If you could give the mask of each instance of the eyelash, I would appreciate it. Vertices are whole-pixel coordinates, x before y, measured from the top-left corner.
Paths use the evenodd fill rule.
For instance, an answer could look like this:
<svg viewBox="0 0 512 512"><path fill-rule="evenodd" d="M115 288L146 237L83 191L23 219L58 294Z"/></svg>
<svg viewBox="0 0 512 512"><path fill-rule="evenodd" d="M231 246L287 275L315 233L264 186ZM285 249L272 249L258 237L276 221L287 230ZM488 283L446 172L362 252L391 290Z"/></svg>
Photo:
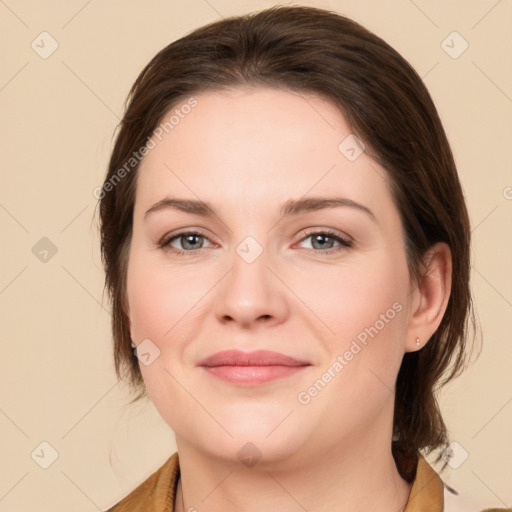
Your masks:
<svg viewBox="0 0 512 512"><path fill-rule="evenodd" d="M305 249L311 254L329 255L337 252L341 250L353 247L353 242L341 236L336 232L329 229L323 230L310 230L306 231L305 236L298 242L302 242L313 235L327 235L328 238L331 238L340 243L340 246L325 250ZM196 254L204 248L193 250L181 250L170 247L170 242L185 235L197 235L209 240L207 236L199 231L183 231L169 237L165 237L162 241L158 243L159 247L163 249L168 249L170 248L173 253L180 256L186 255L191 256Z"/></svg>

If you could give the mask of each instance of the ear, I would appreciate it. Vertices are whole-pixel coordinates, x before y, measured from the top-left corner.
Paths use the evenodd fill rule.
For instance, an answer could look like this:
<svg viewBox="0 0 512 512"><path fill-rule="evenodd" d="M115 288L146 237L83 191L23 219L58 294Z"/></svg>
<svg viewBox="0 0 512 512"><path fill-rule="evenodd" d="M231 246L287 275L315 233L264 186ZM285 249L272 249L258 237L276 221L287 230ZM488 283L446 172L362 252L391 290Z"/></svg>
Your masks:
<svg viewBox="0 0 512 512"><path fill-rule="evenodd" d="M441 322L447 307L451 291L452 273L452 263L451 250L445 242L437 242L424 255L422 269L422 275L416 289L412 293L410 317L406 332L406 338L404 348L406 352L412 352L423 348L435 332ZM416 342L419 337L419 346Z"/></svg>

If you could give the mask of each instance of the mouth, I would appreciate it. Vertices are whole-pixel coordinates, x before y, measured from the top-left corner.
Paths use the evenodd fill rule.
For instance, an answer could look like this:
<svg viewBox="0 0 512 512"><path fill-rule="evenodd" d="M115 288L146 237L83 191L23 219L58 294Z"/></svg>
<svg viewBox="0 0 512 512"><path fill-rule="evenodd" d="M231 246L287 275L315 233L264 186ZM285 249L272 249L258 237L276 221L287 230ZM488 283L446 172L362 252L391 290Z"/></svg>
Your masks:
<svg viewBox="0 0 512 512"><path fill-rule="evenodd" d="M242 386L255 386L294 375L308 367L312 364L277 352L263 350L251 352L244 352L236 350L229 350L220 352L206 358L198 364L210 375L221 380Z"/></svg>

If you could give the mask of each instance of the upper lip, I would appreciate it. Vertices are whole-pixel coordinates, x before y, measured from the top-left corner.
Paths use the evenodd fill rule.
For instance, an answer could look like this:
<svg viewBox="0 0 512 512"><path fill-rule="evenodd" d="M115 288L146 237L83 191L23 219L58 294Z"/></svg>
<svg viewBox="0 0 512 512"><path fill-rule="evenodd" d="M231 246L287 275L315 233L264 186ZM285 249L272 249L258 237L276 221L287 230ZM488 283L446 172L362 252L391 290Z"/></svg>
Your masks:
<svg viewBox="0 0 512 512"><path fill-rule="evenodd" d="M199 366L213 367L218 366L286 366L293 367L310 365L310 363L305 361L299 360L281 353L272 351L262 350L247 352L236 350L226 350L214 354L200 361Z"/></svg>

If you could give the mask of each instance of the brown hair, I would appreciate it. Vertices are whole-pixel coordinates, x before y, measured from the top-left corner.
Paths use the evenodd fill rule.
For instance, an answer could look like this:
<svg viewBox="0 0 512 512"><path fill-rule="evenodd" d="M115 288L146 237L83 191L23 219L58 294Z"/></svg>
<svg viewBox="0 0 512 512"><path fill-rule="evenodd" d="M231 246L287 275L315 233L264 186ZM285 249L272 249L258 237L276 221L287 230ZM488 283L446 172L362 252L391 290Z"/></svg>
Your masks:
<svg viewBox="0 0 512 512"><path fill-rule="evenodd" d="M387 170L394 199L405 230L405 245L409 270L416 284L421 276L421 264L427 250L436 242L446 242L451 249L453 274L450 299L440 326L424 348L404 355L396 385L393 452L399 471L409 481L413 479L418 449L432 450L447 445L448 436L436 399L437 389L464 369L467 353L468 321L475 323L469 286L470 268L470 225L463 194L451 150L433 102L420 77L404 59L384 41L355 22L334 12L308 7L275 7L253 14L225 19L200 28L162 49L144 68L131 88L100 196L101 251L106 273L105 287L111 299L115 362L118 379L127 376L133 388L143 397L144 387L137 359L132 351L128 319L125 309L127 265L131 238L138 160L133 158L144 145L169 109L195 92L248 85L274 87L322 96L337 106L347 120L353 132L366 145L366 152Z"/></svg>

